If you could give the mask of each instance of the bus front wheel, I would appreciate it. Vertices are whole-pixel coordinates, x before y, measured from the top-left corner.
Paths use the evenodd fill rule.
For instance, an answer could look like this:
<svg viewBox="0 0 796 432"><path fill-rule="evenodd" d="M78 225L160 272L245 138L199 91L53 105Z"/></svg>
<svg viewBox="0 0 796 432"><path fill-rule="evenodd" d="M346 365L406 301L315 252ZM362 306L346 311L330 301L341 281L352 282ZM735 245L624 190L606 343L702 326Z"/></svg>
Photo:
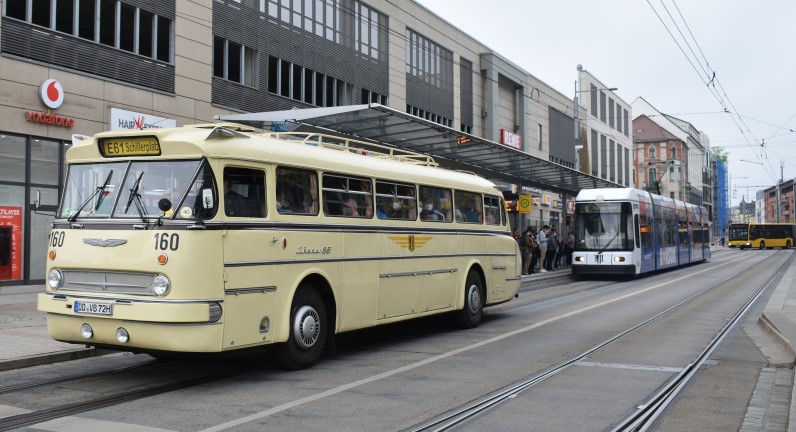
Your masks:
<svg viewBox="0 0 796 432"><path fill-rule="evenodd" d="M789 249L791 247L791 243L790 240L787 240L784 248L787 249Z"/></svg>
<svg viewBox="0 0 796 432"><path fill-rule="evenodd" d="M297 370L307 368L317 363L323 350L328 330L325 305L321 296L313 287L301 286L297 292L292 303L290 316L288 341L275 346L275 361L280 367L290 370Z"/></svg>
<svg viewBox="0 0 796 432"><path fill-rule="evenodd" d="M766 249L765 242L763 241L761 241L759 247L760 250L762 250Z"/></svg>
<svg viewBox="0 0 796 432"><path fill-rule="evenodd" d="M464 306L462 310L456 312L454 316L454 323L457 327L467 329L477 327L480 323L483 317L483 308L485 299L484 294L483 282L477 271L470 271L466 280L464 294Z"/></svg>

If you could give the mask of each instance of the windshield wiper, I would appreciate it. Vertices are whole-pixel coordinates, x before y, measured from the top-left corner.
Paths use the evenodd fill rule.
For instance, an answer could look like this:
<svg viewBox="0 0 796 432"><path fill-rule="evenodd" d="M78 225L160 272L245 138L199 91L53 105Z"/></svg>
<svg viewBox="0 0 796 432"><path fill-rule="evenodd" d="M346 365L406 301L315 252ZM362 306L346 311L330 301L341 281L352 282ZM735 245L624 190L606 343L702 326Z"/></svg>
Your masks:
<svg viewBox="0 0 796 432"><path fill-rule="evenodd" d="M113 171L110 171L105 181L102 186L97 187L93 193L79 206L77 210L72 213L68 218L68 221L74 222L78 215L89 202L96 196L102 192L107 188L109 184L112 177ZM104 198L101 195L94 207L94 212L99 208Z"/></svg>
<svg viewBox="0 0 796 432"><path fill-rule="evenodd" d="M130 190L130 195L124 209L125 215L129 209L132 202L135 201L135 206L141 218L145 223L149 222L145 216L145 207L142 200L141 196L138 192L144 172L141 172L135 182L133 186Z"/></svg>
<svg viewBox="0 0 796 432"><path fill-rule="evenodd" d="M614 234L614 235L609 241L598 253L598 254L602 254L612 243L619 234L619 232L618 232Z"/></svg>

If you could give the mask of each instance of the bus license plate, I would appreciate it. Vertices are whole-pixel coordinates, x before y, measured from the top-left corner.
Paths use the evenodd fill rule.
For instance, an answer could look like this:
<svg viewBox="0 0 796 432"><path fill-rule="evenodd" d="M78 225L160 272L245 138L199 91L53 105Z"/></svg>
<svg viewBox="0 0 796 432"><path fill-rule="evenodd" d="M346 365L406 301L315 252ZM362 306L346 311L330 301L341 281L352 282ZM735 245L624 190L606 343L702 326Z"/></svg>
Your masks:
<svg viewBox="0 0 796 432"><path fill-rule="evenodd" d="M73 308L75 313L90 314L112 316L112 304L105 303L85 302L79 301L75 301Z"/></svg>

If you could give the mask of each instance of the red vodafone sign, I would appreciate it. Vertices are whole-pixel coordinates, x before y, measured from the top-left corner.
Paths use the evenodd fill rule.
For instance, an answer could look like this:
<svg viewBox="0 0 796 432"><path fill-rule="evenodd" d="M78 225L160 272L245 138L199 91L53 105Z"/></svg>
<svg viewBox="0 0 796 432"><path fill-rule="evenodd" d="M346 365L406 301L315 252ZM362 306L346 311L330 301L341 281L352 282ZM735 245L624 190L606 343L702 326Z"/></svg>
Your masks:
<svg viewBox="0 0 796 432"><path fill-rule="evenodd" d="M53 79L48 79L41 84L39 91L39 95L42 101L48 108L55 109L59 108L62 104L64 99L64 93L63 88L57 80Z"/></svg>
<svg viewBox="0 0 796 432"><path fill-rule="evenodd" d="M49 111L58 108L63 104L64 98L64 90L61 84L56 79L47 79L40 85L39 92L39 96L45 106L49 107L48 112L41 112L29 111L25 113L27 121L49 125L72 128L75 124L75 120L71 118L58 115Z"/></svg>

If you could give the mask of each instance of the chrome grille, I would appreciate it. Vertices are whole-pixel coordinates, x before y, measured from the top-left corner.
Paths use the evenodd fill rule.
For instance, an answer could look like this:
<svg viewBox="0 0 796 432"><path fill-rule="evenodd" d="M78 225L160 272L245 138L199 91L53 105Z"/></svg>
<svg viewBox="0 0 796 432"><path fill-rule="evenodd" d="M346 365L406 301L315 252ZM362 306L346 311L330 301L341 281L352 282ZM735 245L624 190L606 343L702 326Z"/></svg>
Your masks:
<svg viewBox="0 0 796 432"><path fill-rule="evenodd" d="M64 279L63 286L59 289L77 291L107 293L141 295L146 295L153 296L150 286L156 274L142 273L86 271L64 270L62 271Z"/></svg>

